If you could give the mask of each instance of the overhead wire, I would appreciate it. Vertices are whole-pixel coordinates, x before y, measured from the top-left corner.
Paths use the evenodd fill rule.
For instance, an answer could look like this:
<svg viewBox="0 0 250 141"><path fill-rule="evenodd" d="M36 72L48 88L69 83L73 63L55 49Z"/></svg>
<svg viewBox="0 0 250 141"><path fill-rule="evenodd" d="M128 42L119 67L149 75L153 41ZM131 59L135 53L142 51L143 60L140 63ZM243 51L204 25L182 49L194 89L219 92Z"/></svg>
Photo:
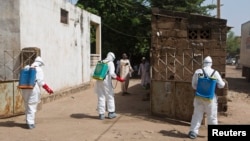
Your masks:
<svg viewBox="0 0 250 141"><path fill-rule="evenodd" d="M145 39L151 38L149 37L143 36L145 37L141 36L135 36L127 34L113 28L102 22L103 25L108 28L115 32L125 36L136 38L147 38Z"/></svg>

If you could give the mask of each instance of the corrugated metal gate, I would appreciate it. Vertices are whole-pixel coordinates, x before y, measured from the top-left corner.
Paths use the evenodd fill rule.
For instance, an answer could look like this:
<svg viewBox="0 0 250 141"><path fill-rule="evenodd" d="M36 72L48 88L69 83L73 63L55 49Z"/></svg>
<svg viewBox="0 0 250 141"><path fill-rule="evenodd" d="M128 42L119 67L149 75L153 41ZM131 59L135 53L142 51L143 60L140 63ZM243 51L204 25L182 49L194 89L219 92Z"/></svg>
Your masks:
<svg viewBox="0 0 250 141"><path fill-rule="evenodd" d="M23 100L19 89L17 88L18 84L19 75L20 69L24 66L32 63L36 57L36 56L40 55L40 50L37 48L30 47L32 48L26 48L21 51L17 51L5 50L4 53L4 62L3 66L0 70L3 80L0 81L0 118L4 118L17 115L24 114L24 109Z"/></svg>

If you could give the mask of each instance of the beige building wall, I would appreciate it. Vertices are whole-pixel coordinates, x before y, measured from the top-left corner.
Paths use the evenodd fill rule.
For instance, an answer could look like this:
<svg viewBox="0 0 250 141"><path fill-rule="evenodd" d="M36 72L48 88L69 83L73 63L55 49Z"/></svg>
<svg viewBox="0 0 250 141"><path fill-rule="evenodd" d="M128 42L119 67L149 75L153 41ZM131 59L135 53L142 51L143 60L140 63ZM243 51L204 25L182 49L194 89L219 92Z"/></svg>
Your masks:
<svg viewBox="0 0 250 141"><path fill-rule="evenodd" d="M6 76L12 76L7 73L11 73L10 69L6 69L7 66L11 68L15 67L20 60L17 60L21 50L28 47L36 47L40 48L42 57L45 63L44 70L46 83L47 82L55 91L69 88L84 83L90 82L93 69L93 65L91 65L90 29L91 25L95 25L97 28L96 36L99 41L96 42L96 52L101 59L101 18L98 16L78 8L70 3L63 0L44 0L40 1L32 0L22 0L18 1L14 0L0 0L1 5L0 6L0 80L6 80ZM8 61L14 60L16 62L9 63L5 63Z"/></svg>

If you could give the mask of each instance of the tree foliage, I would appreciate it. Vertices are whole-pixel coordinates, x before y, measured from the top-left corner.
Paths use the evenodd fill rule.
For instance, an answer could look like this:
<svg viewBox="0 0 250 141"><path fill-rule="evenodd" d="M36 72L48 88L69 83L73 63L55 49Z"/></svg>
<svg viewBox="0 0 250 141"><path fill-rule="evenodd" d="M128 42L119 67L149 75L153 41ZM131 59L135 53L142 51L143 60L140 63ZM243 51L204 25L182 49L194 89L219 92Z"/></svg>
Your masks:
<svg viewBox="0 0 250 141"><path fill-rule="evenodd" d="M150 0L151 6L153 7L157 7L163 9L174 11L178 11L190 13L194 13L204 15L209 15L208 11L216 8L216 5L212 4L203 6L202 4L203 4L205 0Z"/></svg>
<svg viewBox="0 0 250 141"><path fill-rule="evenodd" d="M107 52L111 51L118 55L118 59L123 52L127 53L130 57L134 58L135 57L148 56L151 43L151 8L156 7L168 10L181 11L183 12L196 13L204 15L208 15L208 10L215 8L215 5L201 6L204 0L78 0L77 6L101 17L102 21L102 56L106 56Z"/></svg>
<svg viewBox="0 0 250 141"><path fill-rule="evenodd" d="M149 7L143 5L143 1L135 0L87 0L89 1L83 0L79 0L77 4L80 7L90 12L100 16L102 19L102 38L103 56L105 56L108 51L113 51L120 56L123 52L130 54L131 56L135 56L139 54L143 55L149 52L150 42L150 32L149 32L151 25L150 20L150 16L151 12Z"/></svg>
<svg viewBox="0 0 250 141"><path fill-rule="evenodd" d="M227 36L226 49L229 57L230 56L236 56L234 55L239 54L240 50L240 38L236 36L235 36L234 32L230 31L229 31Z"/></svg>

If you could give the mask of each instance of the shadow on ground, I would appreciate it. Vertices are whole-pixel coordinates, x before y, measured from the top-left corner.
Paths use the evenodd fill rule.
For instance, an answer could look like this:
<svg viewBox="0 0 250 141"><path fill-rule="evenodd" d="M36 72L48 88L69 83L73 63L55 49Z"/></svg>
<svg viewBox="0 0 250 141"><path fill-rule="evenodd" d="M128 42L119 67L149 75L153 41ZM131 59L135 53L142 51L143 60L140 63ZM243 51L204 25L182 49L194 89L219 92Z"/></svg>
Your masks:
<svg viewBox="0 0 250 141"><path fill-rule="evenodd" d="M144 99L149 92L150 94L150 90L144 89L138 82L138 84L131 86L128 91L131 94L126 95L122 95L122 93L121 92L117 92L115 95L116 105L116 111L117 113L122 115L129 116L152 122L159 123L168 123L172 124L185 126L189 126L190 124L185 122L167 118L165 117L160 117L151 115L150 110L150 99L146 101ZM135 79L133 80L138 80L136 79Z"/></svg>
<svg viewBox="0 0 250 141"><path fill-rule="evenodd" d="M0 122L0 126L3 127L18 127L26 129L27 128L27 124L23 123L17 123L14 121L7 121L5 122Z"/></svg>

